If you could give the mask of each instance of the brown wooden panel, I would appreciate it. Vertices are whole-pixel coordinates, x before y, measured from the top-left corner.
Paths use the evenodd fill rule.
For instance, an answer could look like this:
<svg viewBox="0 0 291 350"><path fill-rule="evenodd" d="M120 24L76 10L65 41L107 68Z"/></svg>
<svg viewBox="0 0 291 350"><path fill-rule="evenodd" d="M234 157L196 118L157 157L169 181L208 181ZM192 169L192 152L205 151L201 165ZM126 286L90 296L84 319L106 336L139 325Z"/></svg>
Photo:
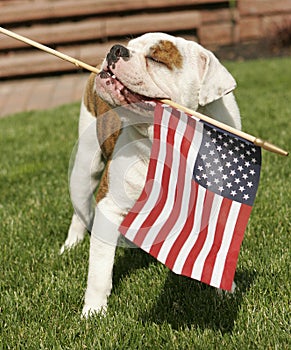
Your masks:
<svg viewBox="0 0 291 350"><path fill-rule="evenodd" d="M225 45L233 43L234 39L234 31L235 29L231 23L217 23L219 24L214 24L202 25L199 30L198 34L199 40L201 44L207 46L211 45L214 46Z"/></svg>
<svg viewBox="0 0 291 350"><path fill-rule="evenodd" d="M149 14L134 16L126 17L122 19L116 18L112 18L108 19L105 23L106 26L105 33L106 36L126 35L144 33L154 31L170 31L192 29L198 28L200 24L200 13L197 11L181 11L179 12L174 12L155 14Z"/></svg>
<svg viewBox="0 0 291 350"><path fill-rule="evenodd" d="M24 53L18 53L3 55L5 54L0 55L0 78L23 76L64 71L76 71L80 69L70 63L62 60L56 57L33 48L31 51ZM104 44L89 44L85 45L68 47L57 47L57 50L70 56L83 61L93 66L100 65L111 46L115 44L115 42L109 42Z"/></svg>
<svg viewBox="0 0 291 350"><path fill-rule="evenodd" d="M147 9L164 8L172 8L177 6L194 5L207 5L215 3L222 3L226 0L133 0L84 0L80 2L78 1L65 1L33 1L26 1L12 2L8 5L0 7L0 24L15 23L36 20L41 20L53 18L60 18L109 13L114 14L124 11L135 10L139 10L143 11Z"/></svg>
<svg viewBox="0 0 291 350"><path fill-rule="evenodd" d="M275 13L282 12L286 12L291 11L291 1L289 0L241 0L239 1L238 2L238 7L240 14L244 16L247 15L259 15Z"/></svg>
<svg viewBox="0 0 291 350"><path fill-rule="evenodd" d="M261 38L263 36L262 25L262 21L260 17L247 17L241 19L239 25L240 37L240 41L248 40Z"/></svg>
<svg viewBox="0 0 291 350"><path fill-rule="evenodd" d="M237 9L232 10L228 9L218 9L214 11L206 10L201 10L201 21L203 24L206 23L215 23L228 22L232 21L232 19L238 20L239 15Z"/></svg>
<svg viewBox="0 0 291 350"><path fill-rule="evenodd" d="M178 11L169 13L137 15L122 17L117 17L98 19L93 19L76 22L63 23L52 25L49 24L37 25L29 27L18 28L16 32L21 35L25 36L46 45L51 45L99 39L106 37L115 36L137 34L143 33L149 31L166 31L188 29L197 28L200 23L200 15L198 11ZM0 50L27 47L27 44L4 35L0 35Z"/></svg>

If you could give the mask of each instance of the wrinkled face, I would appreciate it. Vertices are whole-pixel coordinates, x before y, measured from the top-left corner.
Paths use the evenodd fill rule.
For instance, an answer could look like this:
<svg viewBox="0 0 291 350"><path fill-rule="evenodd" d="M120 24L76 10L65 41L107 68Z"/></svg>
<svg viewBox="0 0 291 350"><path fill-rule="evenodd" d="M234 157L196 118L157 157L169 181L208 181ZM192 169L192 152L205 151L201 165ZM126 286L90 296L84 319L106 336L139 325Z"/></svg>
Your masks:
<svg viewBox="0 0 291 350"><path fill-rule="evenodd" d="M141 102L150 105L150 100L156 98L163 98L170 99L187 107L197 109L199 104L203 105L221 97L226 90L234 89L235 83L230 75L218 61L213 54L195 42L161 33L149 33L130 41L127 47L116 45L112 47L102 65L102 70L96 79L96 91L99 96L113 107L128 104Z"/></svg>
<svg viewBox="0 0 291 350"><path fill-rule="evenodd" d="M98 95L113 106L116 106L143 101L144 102L154 98L171 98L177 101L179 93L179 87L176 81L183 80L183 76L185 60L185 52L179 46L176 38L162 33L151 33L142 36L129 42L127 48L120 45L113 46L107 56L102 65L102 70L96 80L96 88Z"/></svg>

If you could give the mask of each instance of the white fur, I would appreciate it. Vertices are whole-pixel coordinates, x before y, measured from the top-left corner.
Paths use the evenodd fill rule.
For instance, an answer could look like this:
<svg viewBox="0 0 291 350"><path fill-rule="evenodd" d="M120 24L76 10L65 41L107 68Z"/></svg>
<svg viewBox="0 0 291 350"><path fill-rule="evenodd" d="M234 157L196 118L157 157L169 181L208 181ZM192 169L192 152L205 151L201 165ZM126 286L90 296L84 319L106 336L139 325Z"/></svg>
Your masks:
<svg viewBox="0 0 291 350"><path fill-rule="evenodd" d="M152 125L149 120L147 125L134 123L123 130L116 144L109 172L109 189L106 195L95 208L95 215L92 206L92 195L98 184L98 179L104 167L101 156L101 152L96 135L96 119L92 117L82 102L79 127L79 142L75 161L70 180L71 195L76 213L73 216L67 239L62 247L61 252L83 239L86 229L92 230L90 245L90 255L87 287L83 315L86 317L95 312L105 312L107 307L107 300L112 287L112 271L116 244L119 235L118 228L124 216L130 209L139 196L144 185L152 142ZM235 81L228 71L223 67L212 53L196 43L160 33L150 33L129 42L128 47L131 57L127 60L119 59L111 70L119 80L109 86L104 78L96 77L96 90L98 95L114 107L124 104L124 97L121 89L123 85L137 93L151 97L169 98L189 108L195 109L236 128L240 129L241 125L239 111L231 91L235 88ZM170 70L165 66L147 59L151 47L160 40L168 40L174 43L183 57L183 67ZM108 65L105 59L102 68L107 69Z"/></svg>

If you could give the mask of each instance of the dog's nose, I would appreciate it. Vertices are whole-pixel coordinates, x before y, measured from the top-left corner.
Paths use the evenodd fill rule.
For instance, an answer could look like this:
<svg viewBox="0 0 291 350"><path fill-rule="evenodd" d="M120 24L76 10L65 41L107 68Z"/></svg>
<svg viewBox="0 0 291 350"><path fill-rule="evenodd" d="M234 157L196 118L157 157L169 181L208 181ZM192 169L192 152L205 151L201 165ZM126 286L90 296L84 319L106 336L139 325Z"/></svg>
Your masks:
<svg viewBox="0 0 291 350"><path fill-rule="evenodd" d="M130 55L130 54L129 50L125 47L121 45L114 45L110 50L110 51L107 55L106 59L108 63L109 67L112 63L116 63L119 59L119 58L123 58L125 60L129 59Z"/></svg>

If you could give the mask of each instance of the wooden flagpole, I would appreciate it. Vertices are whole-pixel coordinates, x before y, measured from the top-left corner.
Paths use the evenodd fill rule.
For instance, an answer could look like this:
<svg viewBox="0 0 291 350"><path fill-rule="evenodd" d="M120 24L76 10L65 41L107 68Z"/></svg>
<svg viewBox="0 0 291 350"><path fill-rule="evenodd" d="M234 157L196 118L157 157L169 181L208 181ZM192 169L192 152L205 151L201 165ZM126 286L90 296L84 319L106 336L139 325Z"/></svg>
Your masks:
<svg viewBox="0 0 291 350"><path fill-rule="evenodd" d="M179 104L167 99L162 99L161 102L169 105L177 109L181 110L215 126L222 129L234 134L239 137L243 138L268 151L279 154L279 155L288 156L288 152L268 142L227 125L218 121L207 116L185 107ZM78 67L80 67L90 71L96 74L100 73L100 70L94 67L60 52L25 37L3 28L4 27L0 27L0 33L4 34L11 37L15 39L26 43L41 50L53 55L57 57L72 63Z"/></svg>

